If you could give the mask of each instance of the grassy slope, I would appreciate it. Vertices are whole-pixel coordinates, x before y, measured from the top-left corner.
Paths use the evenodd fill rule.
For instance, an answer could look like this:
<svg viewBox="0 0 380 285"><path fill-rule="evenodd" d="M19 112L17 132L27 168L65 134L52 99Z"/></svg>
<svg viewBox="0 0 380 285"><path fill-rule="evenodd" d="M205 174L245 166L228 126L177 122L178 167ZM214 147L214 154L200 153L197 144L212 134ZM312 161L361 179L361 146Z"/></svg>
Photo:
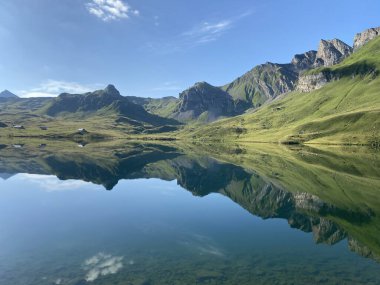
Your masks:
<svg viewBox="0 0 380 285"><path fill-rule="evenodd" d="M185 137L192 137L196 139L231 141L235 140L244 141L276 142L280 141L318 143L355 144L367 144L380 143L380 77L371 72L375 68L378 72L380 68L380 38L377 38L340 64L325 70L339 75L341 79L330 83L321 89L308 93L293 92L261 108L253 113L219 121L199 129L187 129L181 134Z"/></svg>
<svg viewBox="0 0 380 285"><path fill-rule="evenodd" d="M178 99L174 98L163 98L161 99L154 99L144 106L144 107L148 112L164 117L168 118L173 114L175 109L176 109L178 101Z"/></svg>
<svg viewBox="0 0 380 285"><path fill-rule="evenodd" d="M294 81L296 75L285 68L284 65L274 64L269 63L254 67L253 69L248 72L231 83L228 84L221 87L223 91L227 91L235 100L241 100L246 102L250 104L251 106L258 107L264 104L267 100L271 99L266 96L263 89L262 85L266 85L264 82L267 82L268 85L272 87L273 91L276 95L282 93L279 89L279 82L278 82L281 77L286 77L290 80Z"/></svg>
<svg viewBox="0 0 380 285"><path fill-rule="evenodd" d="M65 113L55 117L48 116L44 114L44 110L48 101L39 99L34 99L38 104L32 100L0 102L0 122L4 123L8 127L0 128L0 137L38 137L55 138L64 137L66 138L74 136L79 128L85 128L89 133L88 137L108 137L119 138L142 133L159 132L160 126L154 126L147 122L131 119L126 117L121 121L117 120L121 117L111 105L96 112L85 112L79 111L71 114ZM12 128L12 125L23 125L26 129L20 130ZM41 130L39 126L46 126L49 130ZM149 119L154 120L153 116L149 114Z"/></svg>

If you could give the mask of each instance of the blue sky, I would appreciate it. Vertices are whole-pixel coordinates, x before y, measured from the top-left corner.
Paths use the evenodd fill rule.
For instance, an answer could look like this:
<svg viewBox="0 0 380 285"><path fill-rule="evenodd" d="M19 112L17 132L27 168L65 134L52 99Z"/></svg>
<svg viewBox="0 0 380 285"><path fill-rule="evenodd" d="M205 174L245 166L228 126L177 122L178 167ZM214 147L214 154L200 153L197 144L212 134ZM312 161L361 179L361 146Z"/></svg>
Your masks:
<svg viewBox="0 0 380 285"><path fill-rule="evenodd" d="M0 0L0 89L7 89L24 96L32 96L52 94L56 95L63 91L80 92L102 88L109 83L114 84L123 94L148 97L177 96L179 92L199 81L206 81L214 85L226 84L258 64L268 61L282 63L289 62L294 54L317 48L320 39L339 38L351 45L355 33L370 27L380 26L380 0L322 0L318 1L292 0L250 0L219 1L149 0Z"/></svg>

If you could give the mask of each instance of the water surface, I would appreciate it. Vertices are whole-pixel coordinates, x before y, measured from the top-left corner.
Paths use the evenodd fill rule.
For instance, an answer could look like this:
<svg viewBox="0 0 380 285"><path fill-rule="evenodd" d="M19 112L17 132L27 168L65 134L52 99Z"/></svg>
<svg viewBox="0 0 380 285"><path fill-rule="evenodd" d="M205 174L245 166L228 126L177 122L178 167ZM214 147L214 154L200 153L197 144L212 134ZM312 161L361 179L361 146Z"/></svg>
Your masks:
<svg viewBox="0 0 380 285"><path fill-rule="evenodd" d="M319 150L307 148L288 149L276 147L250 146L219 147L211 146L188 146L144 144L87 145L82 149L72 142L67 144L48 142L43 148L37 143L27 142L20 148L7 143L0 153L0 284L213 284L380 284L380 222L379 154L375 151L356 149L339 149Z"/></svg>

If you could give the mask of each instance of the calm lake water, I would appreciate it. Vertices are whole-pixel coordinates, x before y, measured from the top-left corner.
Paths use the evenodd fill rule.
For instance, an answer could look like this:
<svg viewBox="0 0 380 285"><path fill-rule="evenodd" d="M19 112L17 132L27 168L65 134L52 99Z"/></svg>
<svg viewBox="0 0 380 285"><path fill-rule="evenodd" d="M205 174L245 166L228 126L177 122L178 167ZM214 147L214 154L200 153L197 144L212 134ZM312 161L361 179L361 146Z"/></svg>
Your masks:
<svg viewBox="0 0 380 285"><path fill-rule="evenodd" d="M42 145L27 143L3 144L0 154L0 285L89 284L334 284L380 284L380 156L378 151L355 149L332 149L328 150L250 147L235 147L163 146L146 144L118 145L114 146L90 144L83 147L73 144L47 143Z"/></svg>

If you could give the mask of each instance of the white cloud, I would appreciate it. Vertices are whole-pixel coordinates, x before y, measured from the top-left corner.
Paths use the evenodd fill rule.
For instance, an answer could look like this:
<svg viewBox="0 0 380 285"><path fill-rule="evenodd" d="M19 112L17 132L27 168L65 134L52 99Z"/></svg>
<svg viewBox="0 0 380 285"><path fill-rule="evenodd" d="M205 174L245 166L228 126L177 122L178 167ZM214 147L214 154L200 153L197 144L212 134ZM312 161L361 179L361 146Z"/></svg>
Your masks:
<svg viewBox="0 0 380 285"><path fill-rule="evenodd" d="M85 278L86 281L89 282L95 281L98 277L113 274L115 274L120 271L123 267L123 262L124 256L114 256L100 252L86 260L83 265L87 272Z"/></svg>
<svg viewBox="0 0 380 285"><path fill-rule="evenodd" d="M145 46L145 48L158 53L163 54L168 54L182 51L212 42L216 41L222 37L226 33L230 30L234 28L237 23L243 19L251 15L252 13L251 11L247 11L232 18L230 18L211 21L204 21L195 25L190 29L178 35L172 39L163 41L155 42L148 42ZM159 17L154 17L155 25L159 25Z"/></svg>
<svg viewBox="0 0 380 285"><path fill-rule="evenodd" d="M25 98L36 97L53 97L57 96L62 93L74 93L79 94L89 92L101 88L104 84L96 84L86 85L75 82L71 82L55 80L48 80L41 83L38 87L32 88L29 90L22 90L17 92L20 96Z"/></svg>
<svg viewBox="0 0 380 285"><path fill-rule="evenodd" d="M96 186L91 183L78 180L60 180L55 176L46 175L28 174L19 174L15 177L19 180L27 181L29 184L33 184L38 186L38 188L48 192L75 190L81 189L89 187L89 188L98 187L100 188L100 186Z"/></svg>
<svg viewBox="0 0 380 285"><path fill-rule="evenodd" d="M141 13L137 10L133 10L129 5L125 3L121 0L91 0L90 2L86 3L86 7L89 13L103 20L104 21L108 21L129 18L131 14L137 16Z"/></svg>
<svg viewBox="0 0 380 285"><path fill-rule="evenodd" d="M195 43L200 44L211 42L216 40L223 35L226 31L232 27L233 21L231 20L224 20L217 22L213 23L205 22L195 27L191 30L184 33L182 35Z"/></svg>
<svg viewBox="0 0 380 285"><path fill-rule="evenodd" d="M184 32L178 35L174 38L172 40L168 40L156 42L148 42L145 47L146 48L152 51L157 52L160 54L170 54L176 52L184 51L194 47L215 41L221 37L228 29L232 28L234 22L231 20L224 20L213 23L204 22L195 26L190 30ZM155 25L158 26L159 24L158 17L155 21Z"/></svg>

